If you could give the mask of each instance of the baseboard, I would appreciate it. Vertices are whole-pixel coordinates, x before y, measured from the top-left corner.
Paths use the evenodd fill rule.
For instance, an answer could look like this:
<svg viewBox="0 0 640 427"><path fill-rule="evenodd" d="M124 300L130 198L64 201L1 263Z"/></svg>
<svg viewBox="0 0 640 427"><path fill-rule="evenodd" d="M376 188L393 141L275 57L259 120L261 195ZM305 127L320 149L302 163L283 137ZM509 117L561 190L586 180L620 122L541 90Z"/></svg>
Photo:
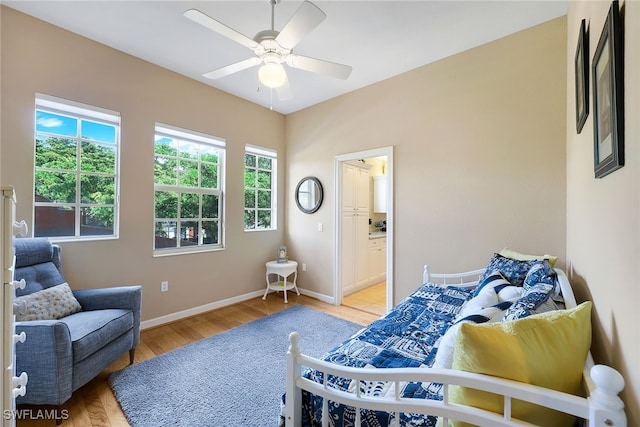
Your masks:
<svg viewBox="0 0 640 427"><path fill-rule="evenodd" d="M326 303L331 304L333 305L335 300L334 298L330 296L299 288L300 293L303 295L312 297Z"/></svg>
<svg viewBox="0 0 640 427"><path fill-rule="evenodd" d="M248 300L264 294L264 289L230 298L192 308L180 311L141 322L141 329L145 329L162 325L171 322L220 308Z"/></svg>
<svg viewBox="0 0 640 427"><path fill-rule="evenodd" d="M234 304L241 302L260 296L264 295L264 290L260 290L226 299L180 311L141 322L140 328L145 329L158 326L192 316ZM330 304L334 304L334 298L329 296L299 288L300 293Z"/></svg>

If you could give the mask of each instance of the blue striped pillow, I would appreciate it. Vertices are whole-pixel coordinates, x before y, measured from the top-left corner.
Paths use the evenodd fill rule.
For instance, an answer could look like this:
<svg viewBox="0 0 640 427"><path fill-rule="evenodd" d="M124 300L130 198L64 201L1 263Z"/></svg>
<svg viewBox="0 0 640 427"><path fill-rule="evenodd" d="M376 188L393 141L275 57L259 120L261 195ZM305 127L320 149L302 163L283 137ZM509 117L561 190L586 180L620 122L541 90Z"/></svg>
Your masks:
<svg viewBox="0 0 640 427"><path fill-rule="evenodd" d="M464 323L472 323L477 324L501 321L506 310L512 305L512 301L503 301L503 302L465 314L460 318L455 320L455 322L446 332L440 340L435 358L432 367L439 369L451 369L453 360L453 353L456 343L456 336L460 326Z"/></svg>
<svg viewBox="0 0 640 427"><path fill-rule="evenodd" d="M504 276L500 270L494 270L485 275L485 277L479 281L478 287L476 289L473 296L475 297L479 295L479 294L485 286L493 287L496 293L497 293L506 286L511 286L511 284Z"/></svg>

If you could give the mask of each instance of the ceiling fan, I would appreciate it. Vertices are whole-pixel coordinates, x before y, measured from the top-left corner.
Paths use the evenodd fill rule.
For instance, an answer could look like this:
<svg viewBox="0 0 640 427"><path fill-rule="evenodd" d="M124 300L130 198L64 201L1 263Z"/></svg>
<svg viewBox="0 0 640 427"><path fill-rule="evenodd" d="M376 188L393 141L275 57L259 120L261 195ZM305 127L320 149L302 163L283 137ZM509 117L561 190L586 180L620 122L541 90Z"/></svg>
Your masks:
<svg viewBox="0 0 640 427"><path fill-rule="evenodd" d="M326 18L326 14L311 2L305 0L281 31L275 31L274 26L274 12L275 6L281 0L269 0L271 7L271 29L260 31L252 39L216 20L196 9L190 9L184 12L184 16L199 24L251 49L256 56L205 73L204 77L216 79L262 64L258 73L260 82L268 87L276 89L280 99L286 99L291 97L290 89L283 63L290 67L331 76L337 78L347 80L352 70L351 66L294 54L293 49L305 35L309 33Z"/></svg>

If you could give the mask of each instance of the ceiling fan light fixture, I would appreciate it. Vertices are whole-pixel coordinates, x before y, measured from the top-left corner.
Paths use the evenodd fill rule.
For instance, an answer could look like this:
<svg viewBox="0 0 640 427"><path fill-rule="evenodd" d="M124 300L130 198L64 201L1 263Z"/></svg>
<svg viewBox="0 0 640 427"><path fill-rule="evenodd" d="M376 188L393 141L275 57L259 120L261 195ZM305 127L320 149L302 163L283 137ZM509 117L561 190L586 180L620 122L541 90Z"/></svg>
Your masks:
<svg viewBox="0 0 640 427"><path fill-rule="evenodd" d="M259 68L258 75L260 82L265 86L271 88L277 88L281 86L285 83L286 79L286 73L283 66L279 63L270 62L266 63Z"/></svg>

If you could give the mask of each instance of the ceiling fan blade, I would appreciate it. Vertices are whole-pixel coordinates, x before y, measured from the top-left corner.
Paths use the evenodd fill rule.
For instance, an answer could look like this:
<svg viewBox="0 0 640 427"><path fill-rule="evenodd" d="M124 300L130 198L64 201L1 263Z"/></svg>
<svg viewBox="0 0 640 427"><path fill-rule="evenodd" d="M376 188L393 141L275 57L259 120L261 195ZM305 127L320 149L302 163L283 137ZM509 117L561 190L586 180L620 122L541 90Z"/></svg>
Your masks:
<svg viewBox="0 0 640 427"><path fill-rule="evenodd" d="M292 49L305 35L309 33L326 18L326 14L311 2L305 1L298 9L294 15L285 26L276 38L276 42L281 46L288 49Z"/></svg>
<svg viewBox="0 0 640 427"><path fill-rule="evenodd" d="M204 77L211 79L217 79L251 67L257 65L261 63L261 59L257 57L252 57L242 61L219 68L203 74Z"/></svg>
<svg viewBox="0 0 640 427"><path fill-rule="evenodd" d="M293 94L289 83L288 78L285 78L285 82L281 86L276 88L277 95L280 100L289 100L293 98Z"/></svg>
<svg viewBox="0 0 640 427"><path fill-rule="evenodd" d="M257 48L258 44L254 40L242 34L196 9L190 9L184 12L185 17L203 26L251 49Z"/></svg>
<svg viewBox="0 0 640 427"><path fill-rule="evenodd" d="M351 66L336 63L298 55L291 54L287 56L286 62L291 67L317 73L328 75L337 78L345 80L350 76L352 70Z"/></svg>

